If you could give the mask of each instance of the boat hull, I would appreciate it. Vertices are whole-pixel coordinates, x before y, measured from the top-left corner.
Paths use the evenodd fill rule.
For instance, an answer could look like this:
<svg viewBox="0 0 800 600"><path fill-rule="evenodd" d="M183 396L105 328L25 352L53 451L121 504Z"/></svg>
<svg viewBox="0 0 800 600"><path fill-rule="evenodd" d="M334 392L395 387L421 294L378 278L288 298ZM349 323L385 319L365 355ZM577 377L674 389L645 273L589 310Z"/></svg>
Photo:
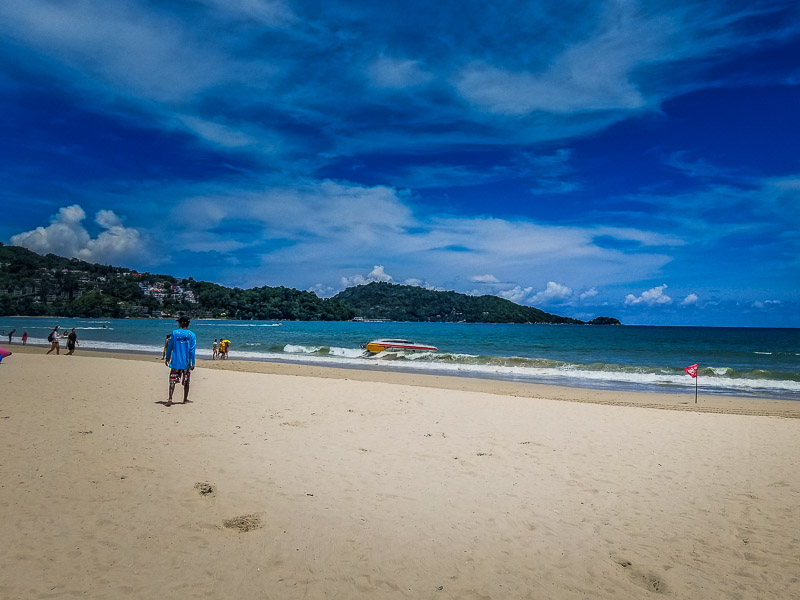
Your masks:
<svg viewBox="0 0 800 600"><path fill-rule="evenodd" d="M438 348L415 343L405 340L377 340L366 344L365 349L369 352L375 354L386 351L421 352L436 352Z"/></svg>

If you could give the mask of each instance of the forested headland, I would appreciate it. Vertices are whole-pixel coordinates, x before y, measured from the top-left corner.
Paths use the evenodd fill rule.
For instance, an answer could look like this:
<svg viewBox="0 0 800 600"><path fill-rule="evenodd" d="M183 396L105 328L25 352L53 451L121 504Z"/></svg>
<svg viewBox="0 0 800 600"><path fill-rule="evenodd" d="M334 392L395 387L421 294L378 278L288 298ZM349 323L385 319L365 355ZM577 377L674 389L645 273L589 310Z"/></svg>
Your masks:
<svg viewBox="0 0 800 600"><path fill-rule="evenodd" d="M422 287L376 282L349 288L330 298L320 298L313 292L284 287L231 288L213 283L163 274L143 273L126 268L97 264L51 254L41 255L21 247L0 245L0 315L55 316L77 317L146 318L185 314L198 318L220 318L250 320L313 320L342 321L356 318L402 321L580 324L585 322L573 318L560 316L491 295L475 296L449 291L434 291ZM620 324L616 318L598 317L589 324Z"/></svg>

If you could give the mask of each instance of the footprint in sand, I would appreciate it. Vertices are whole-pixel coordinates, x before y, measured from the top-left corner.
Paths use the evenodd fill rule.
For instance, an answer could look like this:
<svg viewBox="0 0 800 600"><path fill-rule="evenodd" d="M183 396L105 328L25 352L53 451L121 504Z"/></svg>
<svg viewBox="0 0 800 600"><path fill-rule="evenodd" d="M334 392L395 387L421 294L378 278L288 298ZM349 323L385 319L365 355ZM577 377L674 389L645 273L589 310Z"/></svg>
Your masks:
<svg viewBox="0 0 800 600"><path fill-rule="evenodd" d="M214 495L215 490L211 483L207 482L198 482L193 486L201 494L199 495L205 496Z"/></svg>
<svg viewBox="0 0 800 600"><path fill-rule="evenodd" d="M633 583L651 592L664 594L668 592L666 584L662 578L651 573L646 573L634 567L630 561L623 559L616 559L615 562L623 571Z"/></svg>
<svg viewBox="0 0 800 600"><path fill-rule="evenodd" d="M224 520L223 525L227 528L235 529L242 533L251 531L262 527L261 518L255 514L248 514Z"/></svg>

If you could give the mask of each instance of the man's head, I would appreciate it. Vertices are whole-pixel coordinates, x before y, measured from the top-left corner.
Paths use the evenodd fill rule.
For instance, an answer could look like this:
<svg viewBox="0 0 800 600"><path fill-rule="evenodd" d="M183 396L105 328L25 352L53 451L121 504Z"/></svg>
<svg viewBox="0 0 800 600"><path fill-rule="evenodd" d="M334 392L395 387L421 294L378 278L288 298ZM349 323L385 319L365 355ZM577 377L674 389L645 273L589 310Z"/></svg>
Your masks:
<svg viewBox="0 0 800 600"><path fill-rule="evenodd" d="M181 328L188 328L189 324L191 320L189 316L185 315L180 315L177 320L178 324Z"/></svg>

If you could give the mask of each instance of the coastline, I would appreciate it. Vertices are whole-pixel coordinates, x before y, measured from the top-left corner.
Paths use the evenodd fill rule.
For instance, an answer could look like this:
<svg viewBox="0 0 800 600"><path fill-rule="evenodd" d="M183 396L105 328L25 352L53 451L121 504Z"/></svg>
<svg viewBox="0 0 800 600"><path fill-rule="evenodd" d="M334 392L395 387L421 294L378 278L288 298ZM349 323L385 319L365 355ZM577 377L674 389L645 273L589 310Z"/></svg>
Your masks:
<svg viewBox="0 0 800 600"><path fill-rule="evenodd" d="M525 598L635 600L657 593L677 597L782 599L792 597L800 562L795 509L800 499L798 420L738 414L736 405L723 414L661 409L658 398L594 397L585 390L526 386L494 387L498 382L426 376L381 373L231 360L224 365L203 360L192 374L191 404L165 407L168 369L154 356L80 351L75 356L45 356L42 347L30 347L0 363L0 431L5 446L0 467L0 504L3 508L0 597L14 599L84 596L95 598L343 598L352 599ZM765 408L751 399L742 399L751 412ZM562 401L538 397L540 391Z"/></svg>
<svg viewBox="0 0 800 600"><path fill-rule="evenodd" d="M198 359L197 364L199 368L278 375L287 375L331 379L398 384L439 389L487 393L497 395L618 406L627 406L692 412L800 418L800 402L765 398L721 395L701 395L695 405L693 394L623 391L523 382L465 376L439 375L375 369L359 369L348 366L321 366L310 364L243 359L236 357L227 361ZM150 362L158 362L152 353L101 349L83 350L79 348L74 357L111 357L124 360L140 360ZM31 354L45 353L48 347L30 344L25 346L16 344L9 347L15 352Z"/></svg>

